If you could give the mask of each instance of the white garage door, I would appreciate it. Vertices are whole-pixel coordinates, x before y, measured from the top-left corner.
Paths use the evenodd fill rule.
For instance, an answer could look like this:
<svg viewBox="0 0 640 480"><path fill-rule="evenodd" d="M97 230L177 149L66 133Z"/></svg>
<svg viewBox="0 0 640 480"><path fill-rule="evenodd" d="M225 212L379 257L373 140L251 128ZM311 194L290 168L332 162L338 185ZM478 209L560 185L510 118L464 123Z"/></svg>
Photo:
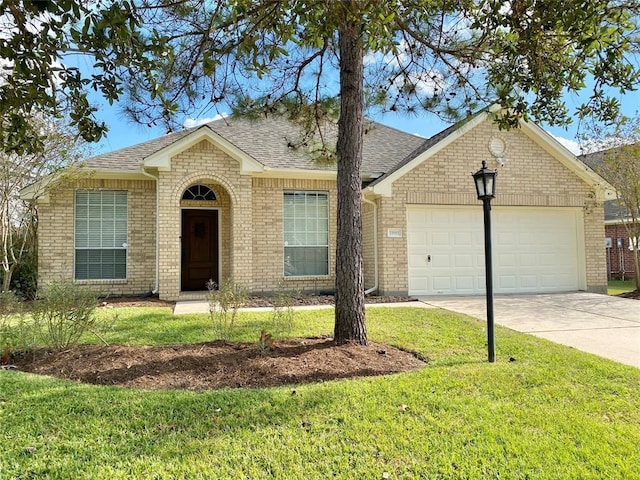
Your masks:
<svg viewBox="0 0 640 480"><path fill-rule="evenodd" d="M492 229L494 269L493 284L495 293L559 292L579 290L584 276L580 267L584 262L581 250L582 244L579 227L580 209L559 208L498 207L492 206ZM407 207L407 231L409 295L447 295L482 294L485 290L483 206L476 207L438 207L411 205Z"/></svg>

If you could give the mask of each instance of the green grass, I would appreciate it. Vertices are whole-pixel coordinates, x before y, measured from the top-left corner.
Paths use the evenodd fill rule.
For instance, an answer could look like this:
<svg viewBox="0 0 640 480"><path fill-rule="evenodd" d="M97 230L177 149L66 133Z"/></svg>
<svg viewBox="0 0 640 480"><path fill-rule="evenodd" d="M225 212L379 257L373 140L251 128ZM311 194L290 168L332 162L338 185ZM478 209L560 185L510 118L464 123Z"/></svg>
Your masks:
<svg viewBox="0 0 640 480"><path fill-rule="evenodd" d="M471 479L640 479L640 370L502 328L497 328L497 363L487 364L484 324L473 319L440 310L374 308L368 311L369 339L418 351L432 360L425 368L410 373L298 386L266 389L212 391L201 393L174 391L147 392L121 388L86 385L11 371L0 371L0 479L106 479L265 479L381 479L386 472L390 478ZM211 329L207 315L172 316L169 309L121 309L101 311L101 315L118 316L108 341L126 343L169 343L211 340ZM332 311L297 312L295 335L324 335L332 331ZM243 314L237 339L256 341L259 329L268 326L268 314Z"/></svg>
<svg viewBox="0 0 640 480"><path fill-rule="evenodd" d="M635 290L635 280L631 279L632 280L608 280L608 295L618 295L623 293L630 292Z"/></svg>

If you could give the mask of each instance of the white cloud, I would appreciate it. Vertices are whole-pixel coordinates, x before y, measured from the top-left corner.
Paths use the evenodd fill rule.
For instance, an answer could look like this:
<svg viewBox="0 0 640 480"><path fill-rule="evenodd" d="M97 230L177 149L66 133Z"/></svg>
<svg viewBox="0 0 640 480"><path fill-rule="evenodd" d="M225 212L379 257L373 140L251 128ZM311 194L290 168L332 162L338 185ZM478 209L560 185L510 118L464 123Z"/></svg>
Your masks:
<svg viewBox="0 0 640 480"><path fill-rule="evenodd" d="M585 152L582 151L579 143L573 140L558 136L557 136L550 132L547 132L557 141L575 155L580 155Z"/></svg>
<svg viewBox="0 0 640 480"><path fill-rule="evenodd" d="M214 116L215 117L209 117L197 119L189 118L185 119L183 123L183 127L187 129L191 128L215 121L230 116L226 113L222 113Z"/></svg>

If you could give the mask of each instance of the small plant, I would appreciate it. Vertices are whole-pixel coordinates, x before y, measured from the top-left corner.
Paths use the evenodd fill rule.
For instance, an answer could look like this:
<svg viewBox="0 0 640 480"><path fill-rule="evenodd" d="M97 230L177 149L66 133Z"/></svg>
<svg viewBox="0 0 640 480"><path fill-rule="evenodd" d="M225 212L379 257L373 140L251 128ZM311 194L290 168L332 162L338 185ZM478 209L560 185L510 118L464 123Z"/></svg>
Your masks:
<svg viewBox="0 0 640 480"><path fill-rule="evenodd" d="M21 299L12 292L0 292L0 364L8 364L13 356L17 354L24 353L32 349L36 343L35 334L35 329L33 323L25 313Z"/></svg>
<svg viewBox="0 0 640 480"><path fill-rule="evenodd" d="M234 282L233 278L227 278L219 284L211 280L207 284L207 298L209 305L210 316L214 327L216 338L227 341L231 338L235 323L238 311L246 302L248 298L248 292L246 287Z"/></svg>
<svg viewBox="0 0 640 480"><path fill-rule="evenodd" d="M98 331L103 325L99 323L94 315L97 303L97 298L94 292L70 282L62 282L49 285L41 291L39 297L34 303L32 315L43 344L53 350L58 351L67 349L78 344L80 337L86 332L91 332L99 338L104 341Z"/></svg>
<svg viewBox="0 0 640 480"><path fill-rule="evenodd" d="M283 334L288 333L294 328L294 308L295 300L299 295L298 291L287 290L285 285L282 281L278 286L277 290L272 298L273 310L271 318L274 332L279 336Z"/></svg>
<svg viewBox="0 0 640 480"><path fill-rule="evenodd" d="M258 348L261 353L265 353L269 351L273 350L274 345L274 341L273 336L264 330L262 330L259 339L258 344Z"/></svg>

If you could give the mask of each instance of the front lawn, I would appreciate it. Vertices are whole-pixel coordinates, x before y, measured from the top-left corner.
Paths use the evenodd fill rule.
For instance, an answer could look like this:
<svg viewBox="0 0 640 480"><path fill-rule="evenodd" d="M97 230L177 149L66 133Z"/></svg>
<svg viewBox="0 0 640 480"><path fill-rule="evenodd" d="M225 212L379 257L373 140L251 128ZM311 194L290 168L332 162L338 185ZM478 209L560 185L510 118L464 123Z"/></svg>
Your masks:
<svg viewBox="0 0 640 480"><path fill-rule="evenodd" d="M454 479L640 479L640 370L502 328L497 328L497 364L487 364L484 324L471 318L439 310L404 308L375 308L368 311L368 329L371 340L413 350L431 359L427 367L409 373L266 389L208 391L201 393L178 391L148 391L89 385L12 371L0 371L0 478L184 479L236 478L322 479L329 478L360 479L405 478ZM99 311L117 320L108 340L113 343L164 344L212 340L208 315L172 316L169 309L132 308ZM332 331L332 310L296 313L295 336L327 335ZM255 333L268 325L269 313L241 315L237 340L256 341Z"/></svg>

